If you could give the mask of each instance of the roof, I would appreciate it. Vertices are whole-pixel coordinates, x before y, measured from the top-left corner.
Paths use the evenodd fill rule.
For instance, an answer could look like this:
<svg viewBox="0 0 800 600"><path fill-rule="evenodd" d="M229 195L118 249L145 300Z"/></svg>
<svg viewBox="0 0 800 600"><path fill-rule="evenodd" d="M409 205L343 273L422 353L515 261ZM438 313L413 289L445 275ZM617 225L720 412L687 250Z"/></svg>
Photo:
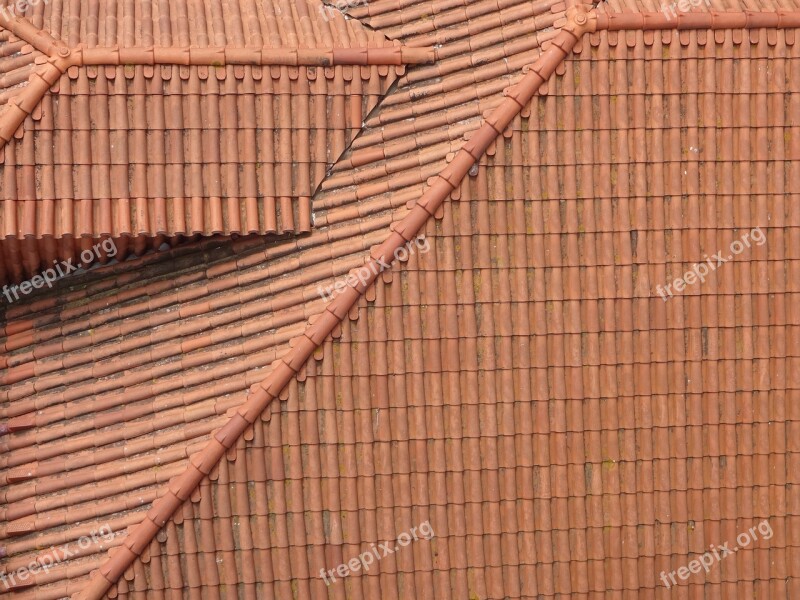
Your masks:
<svg viewBox="0 0 800 600"><path fill-rule="evenodd" d="M740 15L711 22L712 35L683 18L684 32L641 31L642 26L667 27L661 17L605 19L605 6L581 26L579 9L564 26L564 6L525 2L497 12L477 2L467 29L458 6L431 25L416 25L402 43L425 45L453 30L433 65L413 67L381 103L312 199L316 225L306 238L209 241L145 260L106 267L32 301L6 309L5 440L6 570L18 569L48 545L76 539L107 523L118 534L57 565L17 597L167 596L168 590L236 591L247 597L319 597L329 591L317 574L428 519L437 535L384 559L371 573L355 575L332 592L349 597L501 597L660 593L658 575L767 518L776 534L688 583L692 592L734 597L790 597L799 575L792 532L797 518L796 384L791 380L797 326L786 311L794 291L797 168L794 12L742 36ZM653 290L758 226L768 238L703 283L664 303ZM421 230L433 249L347 290L325 305L317 291L356 268L388 260ZM596 23L638 31L587 33Z"/></svg>

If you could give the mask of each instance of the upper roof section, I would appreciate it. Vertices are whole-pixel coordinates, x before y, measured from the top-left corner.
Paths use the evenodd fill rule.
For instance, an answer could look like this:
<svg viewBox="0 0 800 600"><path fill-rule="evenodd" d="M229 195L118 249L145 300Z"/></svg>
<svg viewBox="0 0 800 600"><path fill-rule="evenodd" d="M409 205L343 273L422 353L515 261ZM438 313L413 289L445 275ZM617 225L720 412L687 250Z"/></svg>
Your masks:
<svg viewBox="0 0 800 600"><path fill-rule="evenodd" d="M7 244L23 246L1 250L10 281L33 275L50 262L47 240L229 234L284 234L311 230L311 197L327 171L357 135L365 118L408 64L432 61L433 50L405 47L323 5L319 0L241 0L233 3L220 0L83 0L70 2L31 2L22 15L10 1L0 13L0 186L0 234Z"/></svg>

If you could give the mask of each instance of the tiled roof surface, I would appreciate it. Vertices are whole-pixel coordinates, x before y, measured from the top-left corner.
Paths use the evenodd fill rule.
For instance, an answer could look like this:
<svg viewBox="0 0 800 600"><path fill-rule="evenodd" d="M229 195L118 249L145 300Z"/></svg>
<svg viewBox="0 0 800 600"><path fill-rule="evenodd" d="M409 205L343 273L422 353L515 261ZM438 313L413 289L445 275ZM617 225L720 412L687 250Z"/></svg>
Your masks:
<svg viewBox="0 0 800 600"><path fill-rule="evenodd" d="M552 33L530 34L531 28L551 26L550 4L525 3L534 12L483 28L485 54L480 55L480 34L461 28L465 49L430 66L413 68L381 106L313 201L318 225L309 237L246 250L247 241L198 254L179 249L177 263L124 264L6 313L8 364L0 413L11 433L5 438L6 570L18 569L51 544L75 539L104 523L147 542L110 595L229 594L236 583L244 597L317 597L327 590L316 574L362 552L361 542L382 541L429 519L437 538L416 544L332 589L334 597L502 597L609 592L656 596L659 574L768 517L776 536L721 563L711 575L691 580L692 592L729 597L792 597L799 573L797 322L790 316L798 258L797 165L797 54L793 30L588 34L537 98L533 99L425 228L434 250L379 280L281 395L239 440L218 465L188 466L187 455L212 448L211 431L238 418L229 412L245 400L247 387L275 372L271 365L306 328L306 319L323 309L315 288L365 261L368 248L387 239L386 226L408 215L426 180L442 170L464 142ZM720 269L712 279L665 304L653 290L758 225L769 241ZM83 589L89 570L110 565L94 545L77 558L61 563L16 597L56 598ZM149 504L172 476L201 468L212 470L159 534L140 523ZM506 32L527 17L517 43L530 45L515 65Z"/></svg>
<svg viewBox="0 0 800 600"><path fill-rule="evenodd" d="M370 227L380 229L389 225L386 217L305 238L304 269L290 253L298 249L294 242L242 258L217 250L113 276L59 297L68 304L27 314L7 313L8 327L22 330L4 338L9 364L4 373L2 423L14 433L3 438L2 475L6 523L2 529L8 571L30 562L48 535L67 535L108 522L116 532L144 517L134 510L152 501L158 488L185 466L188 454L202 447L210 432L225 423L225 412L241 403L247 386L261 379L291 338L299 334L320 301L313 284L353 265L359 258L347 256L377 242L381 232L361 237ZM90 560L65 571L51 570L51 580L74 579L94 563Z"/></svg>
<svg viewBox="0 0 800 600"><path fill-rule="evenodd" d="M80 237L140 237L137 245L121 239L126 253L138 254L165 241L162 236L304 232L311 228L310 198L329 168L352 141L366 116L405 68L398 44L334 11L326 13L318 2L245 2L228 5L216 0L201 2L143 2L134 19L133 4L105 1L64 3L59 10L34 6L44 30L73 50L72 56L89 65L53 70L54 92L45 95L0 154L0 230L3 236L0 281L26 279L60 255L62 259L80 253ZM15 55L1 59L8 85L24 83L50 64L30 65L38 53L7 40L1 51ZM25 87L17 87L1 95L0 122L9 116L9 101ZM297 50L316 60L299 60L309 66L261 65L266 62L295 62ZM365 63L348 49L362 49ZM201 54L208 46L218 50Z"/></svg>
<svg viewBox="0 0 800 600"><path fill-rule="evenodd" d="M790 277L798 265L799 213L791 191L798 184L796 98L781 75L759 83L750 79L753 63L763 59L772 73L791 73L798 53L782 33L736 47L729 31L718 43L701 31L630 47L616 34L600 33L565 65L548 96L535 100L527 118L520 118L426 232L436 251L413 259L391 283L377 282L373 300L362 300L337 336L304 369L279 409L275 405L201 486L198 502L187 503L116 588L117 597L166 593L175 586L215 593L237 583L244 597L325 597L326 587L318 574L428 519L437 537L399 552L366 576L358 574L331 592L349 598L500 598L605 595L657 596L661 570L670 571L766 518L776 533L690 583L689 594L726 598L791 598L798 593L800 505L798 490L798 386L790 374L797 365L798 325L788 310L797 290ZM759 225L769 240L684 295L665 304L652 290ZM748 143L752 127L768 140L770 155ZM660 91L646 96L630 85L630 75ZM749 121L761 106L769 106L770 121Z"/></svg>

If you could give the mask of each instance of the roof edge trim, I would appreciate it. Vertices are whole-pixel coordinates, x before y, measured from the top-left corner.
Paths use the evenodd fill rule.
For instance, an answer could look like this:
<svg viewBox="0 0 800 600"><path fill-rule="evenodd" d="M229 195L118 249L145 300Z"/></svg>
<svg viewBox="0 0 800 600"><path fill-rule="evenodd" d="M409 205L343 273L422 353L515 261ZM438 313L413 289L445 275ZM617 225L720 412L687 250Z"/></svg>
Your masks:
<svg viewBox="0 0 800 600"><path fill-rule="evenodd" d="M63 57L69 55L69 50L66 45L45 31L34 26L31 22L24 18L13 14L5 6L0 12L0 27L6 29L37 50L52 58L59 56Z"/></svg>
<svg viewBox="0 0 800 600"><path fill-rule="evenodd" d="M246 65L253 66L318 66L322 67L345 66L395 66L433 63L436 59L435 48L412 48L402 45L378 48L373 47L290 49L268 47L232 47L228 46L206 47L162 47L158 46L140 47L78 47L72 50L71 66L165 65L204 66Z"/></svg>

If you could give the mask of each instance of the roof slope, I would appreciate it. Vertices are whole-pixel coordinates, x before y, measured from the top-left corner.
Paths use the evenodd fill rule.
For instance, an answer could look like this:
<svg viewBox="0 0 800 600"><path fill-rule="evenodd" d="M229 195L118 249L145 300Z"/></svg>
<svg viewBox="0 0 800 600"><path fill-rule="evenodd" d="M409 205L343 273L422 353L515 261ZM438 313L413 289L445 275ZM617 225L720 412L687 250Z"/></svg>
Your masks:
<svg viewBox="0 0 800 600"><path fill-rule="evenodd" d="M687 263L706 249L692 244L702 232L719 231L713 242L727 243L733 228L759 225L761 212L744 210L729 215L730 199L723 195L703 198L719 209L702 214L706 220L684 224L674 208L649 219L645 195L637 196L636 212L629 208L627 221L610 198L630 198L631 179L621 178L612 164L624 167L642 152L625 137L614 138L618 151L613 162L604 160L612 131L589 121L565 129L552 143L530 123L541 114L532 108L539 107L556 133L562 122L554 99L537 100L508 131L509 139L489 148L490 157L455 194L461 203L446 207L441 224L426 226L438 253L422 256L402 282L368 289L367 298L386 310L363 312L354 308L350 314L360 321L343 325L344 345L327 343L323 373L327 378L318 379L317 365L313 363L300 377L312 375L312 385L291 384L284 396L293 402L270 422L268 433L258 424L252 434L254 443L236 453L235 473L223 463L218 471L221 482L238 481L234 494L204 481L192 499L201 504L187 504L165 531L126 572L137 584L149 586L149 595L200 583L209 593L221 582L232 583L235 561L243 560L241 585L247 594L289 591L289 572L303 597L321 585L307 571L320 561L319 519L329 519L328 555L320 562L330 568L352 555L360 541L391 537L424 519L425 511L415 514L409 510L408 490L420 490L428 477L428 491L438 501L427 503L438 520L430 519L439 538L446 540L447 556L434 564L431 552L437 542L415 545L414 565L420 566L414 585L421 596L434 590L454 597L473 587L480 597L507 590L513 596L523 590L533 594L534 584L547 596L555 590L653 589L650 580L631 580L635 564L647 573L656 556L679 555L689 547L685 533L691 524L681 511L708 488L711 515L700 530L707 533L706 542L730 539L740 528L733 515L748 517L767 513L749 508L739 499L790 484L796 458L788 432L797 427L791 401L797 385L778 379L767 381L759 370L758 385L743 386L771 394L767 416L760 412L751 419L721 412L719 417L707 412L723 408L719 395L735 393L728 380L737 361L749 359L735 342L720 348L717 354L702 355L703 344L721 337L728 340L734 322L717 321L713 329L699 323L695 305L673 298L670 312L662 312L660 299L642 285L641 270L652 269L660 282L661 266L675 255L673 246L659 245L667 214L685 242ZM21 501L14 509L24 515L16 526L34 524L8 547L15 555L13 564L28 562L44 539L76 539L81 529L113 520L115 531L127 523L139 523L144 512L132 509L165 490L162 481L187 467L186 452L207 447L208 432L228 420L221 415L243 400L246 385L263 380L270 359L283 354L286 342L304 329L304 319L322 308L315 299L315 282L329 283L332 276L364 262L366 249L387 237L381 229L407 214L406 202L417 198L433 160L446 164L448 154L465 142L449 119L476 116L466 129L478 127L481 107L499 102L503 87L476 87L469 78L484 67L481 63L471 71L456 56L448 66L448 77L428 71L430 80L420 83L410 81L421 67L410 72L407 83L423 95L426 87L440 96L419 104L429 118L414 119L425 130L397 122L365 132L367 139L390 138L406 145L394 147L402 162L381 155L333 183L315 199L320 228L303 241L277 242L236 260L218 258L219 264L206 269L188 265L172 275L174 267L155 265L141 272L121 273L130 267L113 268L109 278L8 312L14 376L25 381L5 390L20 390L31 399L27 403L8 403L6 409L39 408L39 390L56 380L46 378L41 342L50 335L55 344L44 347L54 364L71 365L73 360L88 361L88 351L79 348L74 359L70 331L86 330L101 352L125 352L126 365L110 361L97 370L79 370L75 382L49 396L54 402L34 423L42 427L42 434L20 431L9 436L9 441L28 448L7 454L33 460L14 474L20 478L12 489L20 498L40 497L36 504ZM779 312L792 291L780 279L755 282L766 287L745 289L742 306L751 306L763 323L762 302L775 302L775 328L770 334L778 341L768 346L758 336L760 365L769 373L796 359L796 352L781 344L792 336L779 328L793 327ZM79 480L65 475L64 466L45 457L55 444L42 444L44 454L37 458L39 435L46 437L48 429L62 433L65 427L86 427L86 451L75 449L88 466L92 461L109 461L102 470L89 466L87 488L69 486ZM359 485L370 485L370 468L360 471L353 453L356 443L368 451L375 438L387 444L376 448L380 466L374 469L391 489L392 506L381 504L380 524L349 525L354 510L373 511L370 502L360 504ZM424 391L434 390L427 409L452 403L446 436L440 430L427 432L417 420L408 434L400 416L371 425L376 410L421 405ZM35 589L37 597L57 597L83 588L81 576L104 562L94 546L86 558L69 561L37 581L52 584ZM665 439L681 435L679 429L688 422L700 428L691 431L695 445L698 432L720 431L724 451L684 444L682 437L653 449L665 456L643 454L640 458L635 440ZM278 547L269 557L281 568L275 574L246 568L255 555L249 551L247 535L256 533L269 520L276 524L268 547ZM312 414L294 411L298 398L322 397L331 416L343 419L337 429L322 427L326 445L317 446L313 424L298 423ZM783 554L776 555L778 574L762 576L757 585L785 592L786 578L796 574L794 555L785 551L788 537L775 537L773 544ZM351 372L358 375L359 390L379 389L374 400L365 392L357 394L362 428L354 431L347 404L337 404L332 394L347 388ZM791 228L796 221L788 203L779 207L788 215L781 224L770 223L786 250L779 252L773 268L794 256ZM40 460L50 469L61 493L50 495L50 488L37 488L23 482L29 469ZM176 427L159 433L159 439L178 440L169 449L170 471L162 470L157 452L148 449L147 428ZM459 426L463 429L461 453L422 449L422 439L453 437ZM794 488L775 498L768 513L779 519L796 519ZM577 188L592 199L594 187L605 181L613 187L596 202L588 199L580 205L575 188L576 165L582 165L581 178L587 170L593 174ZM678 163L678 179L668 180L660 198L681 193L681 143L669 146L668 163ZM87 522L87 511L64 509L66 492L86 499L95 488L105 499L85 506L95 512ZM617 125L624 122L617 95L599 93L597 109L600 115L620 115ZM670 112L659 128L657 120L652 131L663 130L671 140L680 138L680 111ZM263 480L265 471L275 484L247 503L242 482ZM658 551L631 556L634 528L647 543L658 532ZM714 479L723 462L739 461L745 474L761 477L756 484L737 472L724 479ZM698 479L696 463L688 458L674 458L682 447L692 447L692 456L710 462L709 478ZM680 97L676 90L690 89L686 102L700 101L690 87L697 79L675 79L674 70L669 81L673 99ZM685 393L684 369L690 368L696 386L704 379L695 373L708 377L709 388L689 389L691 402L679 404ZM380 575L381 591L406 590L408 578ZM645 508L641 529L622 517L630 513L628 506L640 498ZM593 84L588 61L581 68L589 69L579 77L559 78L556 83L576 81L601 91L606 79ZM117 384L124 382L129 389L101 396L106 386L113 386L103 368L117 369ZM298 526L299 494L308 492L308 529ZM135 323L125 323L125 331L139 332L134 342L126 342L117 326L132 313L144 315ZM163 335L182 342L158 345L155 351L141 349L142 340ZM780 194L760 191L761 179L753 179L756 207ZM747 470L747 464L766 459L785 469L768 473L768 469ZM90 477L106 478L108 474L142 473L127 480L127 486ZM636 124L644 95L635 93L627 105ZM664 510L675 523L669 545L662 539ZM353 168L353 159L366 160L354 147L336 173ZM327 453L325 461L303 463L305 449ZM511 570L504 571L491 561L499 545ZM640 53L644 46L632 44L630 64L644 67ZM228 501L236 503L236 515L250 515L250 531L242 519L229 518ZM455 524L467 518L470 529L451 529L447 511L455 511ZM500 52L494 67L501 81L506 75L505 60ZM327 493L321 500L316 484L301 486L301 475L305 480L319 479ZM700 33L688 33L688 52L697 52ZM673 404L665 414L662 403L646 404L650 393ZM534 168L546 175L547 195L537 186ZM481 399L513 398L513 410ZM688 479L677 481L676 492L668 492L664 483L685 473ZM341 441L344 465L338 466L332 445ZM573 455L563 449L568 440L569 448L579 448L582 441L587 456ZM658 528L646 508L659 501ZM463 86L460 106L446 86ZM48 518L35 518L38 508L58 507ZM31 425L30 415L8 424L21 429ZM586 493L580 483L590 470L592 494ZM726 294L714 289L710 303L726 302ZM464 338L463 356L458 348L459 361L449 362L456 355L456 338ZM591 541L592 557L585 557L581 540ZM551 556L575 556L575 564L547 558ZM633 483L654 474L651 488ZM124 425L141 414L142 429ZM724 167L710 176L726 181L728 171ZM654 69L664 48L654 43ZM501 45L498 35L487 37L487 47ZM592 96L585 90L575 95L584 105ZM746 415L753 396L740 395ZM665 472L663 460L673 456L674 469ZM756 84L742 74L740 90ZM243 358L255 349L263 352L244 364ZM739 62L741 73L749 73L749 59ZM608 70L628 84L627 72ZM367 591L375 591L376 579L367 577ZM255 538L254 547L265 549L265 537ZM691 344L680 344L688 324ZM189 518L194 528L180 528L181 518ZM164 405L175 409L167 418L159 411ZM586 246L588 235L594 235L594 253ZM665 331L639 338L635 331ZM551 157L549 149L563 143L563 150ZM362 325L364 314L370 315L376 325ZM720 43L732 43L734 33L727 32ZM779 126L793 125L787 111ZM584 389L574 388L585 369ZM589 145L587 136L593 126L599 128ZM117 402L118 409L91 414ZM180 442L181 436L197 441L196 446ZM601 34L599 49L613 36ZM114 593L129 593L123 581ZM506 246L498 242L504 231L509 237ZM410 559L397 556L408 572ZM76 410L86 411L83 419L73 419ZM161 320L177 323L173 328L160 326ZM726 512L715 513L720 497ZM793 148L792 138L782 138L786 148ZM129 377L151 378L136 385ZM199 555L193 544L211 549ZM729 433L744 430L734 443ZM235 319L253 319L240 328ZM568 104L563 119L572 124ZM773 451L769 456L763 446L765 438ZM589 523L565 529L563 523ZM528 447L537 449L527 463ZM179 564L175 558L181 552L187 559ZM314 557L303 565L307 549ZM537 523L535 514L551 515ZM427 576L429 560L436 575ZM447 103L456 102L456 110L447 110ZM187 394L168 392L187 387ZM565 546L571 535L577 546ZM548 199L565 195L563 203ZM629 386L619 389L614 378ZM101 294L94 305L88 297ZM58 321L69 318L65 330ZM517 506L516 523L510 505ZM492 443L509 445L493 450ZM583 151L592 147L591 159ZM777 32L782 44L791 45ZM413 275L422 264L423 274Z"/></svg>
<svg viewBox="0 0 800 600"><path fill-rule="evenodd" d="M14 306L6 313L10 328L6 348L11 351L6 379L8 400L5 417L13 417L7 466L10 531L17 533L6 548L14 557L7 568L26 563L46 532L75 532L77 523L96 528L108 521L116 531L145 517L143 511L163 482L186 466L186 456L203 445L211 431L223 424L225 412L240 403L248 386L261 379L291 338L302 332L304 321L322 308L315 286L364 262L364 251L384 238L381 230L407 211L406 202L412 199L423 180L414 175L414 187L404 194L388 194L365 202L354 195L327 194L315 207L317 229L303 241L277 242L245 258L215 261L213 252L202 259L210 266L195 266L198 257L187 257L177 264L161 263L137 272L128 265L111 266L109 277L85 289L79 285L74 292L61 291L28 306ZM51 594L66 593L67 578L77 587L81 575L98 566L100 557L96 555L50 571ZM415 165L428 163L424 137L412 155ZM451 145L436 146L443 162ZM77 336L88 320L93 323L91 332ZM75 498L87 499L85 505L68 507ZM479 115L478 102L469 102L468 109ZM67 447L61 441L66 433L74 437ZM71 365L67 381L58 371ZM83 470L65 478L65 468ZM44 482L33 486L28 473ZM529 25L539 18L530 13ZM496 63L506 62L498 53Z"/></svg>

